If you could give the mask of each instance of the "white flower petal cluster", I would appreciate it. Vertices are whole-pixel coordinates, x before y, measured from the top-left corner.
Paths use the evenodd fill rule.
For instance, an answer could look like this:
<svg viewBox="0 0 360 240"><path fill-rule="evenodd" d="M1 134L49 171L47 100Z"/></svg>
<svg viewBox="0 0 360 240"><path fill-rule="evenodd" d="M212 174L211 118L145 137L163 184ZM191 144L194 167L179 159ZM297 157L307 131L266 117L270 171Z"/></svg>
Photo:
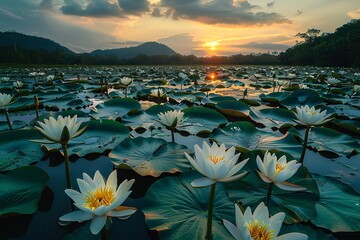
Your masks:
<svg viewBox="0 0 360 240"><path fill-rule="evenodd" d="M125 86L129 86L133 81L133 79L128 77L124 77L120 79L120 83Z"/></svg>
<svg viewBox="0 0 360 240"><path fill-rule="evenodd" d="M292 177L297 171L301 165L301 164L294 160L287 162L286 156L284 155L278 159L277 156L266 151L263 161L258 155L256 158L257 165L260 171L259 175L262 180L267 183L274 183L278 187L284 190L295 191L300 191L307 189L285 181Z"/></svg>
<svg viewBox="0 0 360 240"><path fill-rule="evenodd" d="M156 97L160 98L164 96L165 94L163 90L163 89L158 88L156 89L151 89L151 91L150 96L155 97Z"/></svg>
<svg viewBox="0 0 360 240"><path fill-rule="evenodd" d="M46 81L50 82L54 80L55 76L56 75L49 75L46 77Z"/></svg>
<svg viewBox="0 0 360 240"><path fill-rule="evenodd" d="M179 110L175 110L171 111L167 111L164 113L157 114L160 120L158 121L163 125L167 127L174 128L179 126L183 124L186 120L184 117L184 112L183 112Z"/></svg>
<svg viewBox="0 0 360 240"><path fill-rule="evenodd" d="M67 140L66 138L65 141L68 141L80 135L84 132L86 127L83 128L79 130L81 123L80 121L77 121L77 114L73 117L68 116L63 118L60 114L56 120L54 117L50 117L49 119L45 119L44 122L38 121L38 123L40 127L36 126L35 126L40 132L44 137L53 143L61 143L65 140L63 139L62 138L63 132L65 127L67 127L69 135ZM39 140L35 140L33 141L37 141ZM42 140L38 141L42 142Z"/></svg>
<svg viewBox="0 0 360 240"><path fill-rule="evenodd" d="M15 81L17 82L13 82L13 85L15 88L19 88L23 87L23 82L19 81Z"/></svg>
<svg viewBox="0 0 360 240"><path fill-rule="evenodd" d="M335 78L331 77L332 78L327 78L326 82L331 85L335 85L341 82L341 81Z"/></svg>
<svg viewBox="0 0 360 240"><path fill-rule="evenodd" d="M1 108L9 104L11 101L13 97L12 95L8 94L6 94L0 93L0 108Z"/></svg>
<svg viewBox="0 0 360 240"><path fill-rule="evenodd" d="M307 240L308 236L302 233L296 232L289 233L279 236L278 235L285 217L285 213L281 212L269 217L269 213L268 209L262 201L255 209L254 214L248 206L243 215L237 203L235 205L235 210L236 226L227 220L223 220L224 225L231 234L236 240Z"/></svg>
<svg viewBox="0 0 360 240"><path fill-rule="evenodd" d="M296 112L295 114L298 120L296 122L301 123L299 124L310 126L323 124L331 120L330 118L331 114L326 115L327 111L326 110L322 111L320 110L322 109L315 109L314 105L311 109L308 105L304 105L306 106L296 107Z"/></svg>
<svg viewBox="0 0 360 240"><path fill-rule="evenodd" d="M187 77L187 75L181 72L181 73L178 74L178 77L182 79L186 79Z"/></svg>
<svg viewBox="0 0 360 240"><path fill-rule="evenodd" d="M133 179L129 181L125 180L117 187L117 173L115 169L109 176L106 182L100 172L96 171L93 179L85 173L83 173L83 179L77 179L80 192L70 189L66 189L65 192L74 202L74 204L79 210L72 212L60 217L60 221L71 222L81 222L91 220L90 229L93 234L98 234L105 225L106 223L107 217L116 217L122 219L126 219L136 212L136 208L121 206L131 193L133 191L129 191L135 180Z"/></svg>
<svg viewBox="0 0 360 240"><path fill-rule="evenodd" d="M200 173L206 177L204 178L195 179L191 184L194 187L205 187L213 184L218 181L221 182L229 182L237 180L247 175L247 172L237 174L243 167L247 163L248 159L243 160L239 163L237 163L240 154L235 154L235 149L236 148L232 147L227 150L224 144L219 146L214 142L211 147L204 140L202 148L197 145L194 146L195 152L195 156L193 159L189 154L185 153L186 157L194 168Z"/></svg>

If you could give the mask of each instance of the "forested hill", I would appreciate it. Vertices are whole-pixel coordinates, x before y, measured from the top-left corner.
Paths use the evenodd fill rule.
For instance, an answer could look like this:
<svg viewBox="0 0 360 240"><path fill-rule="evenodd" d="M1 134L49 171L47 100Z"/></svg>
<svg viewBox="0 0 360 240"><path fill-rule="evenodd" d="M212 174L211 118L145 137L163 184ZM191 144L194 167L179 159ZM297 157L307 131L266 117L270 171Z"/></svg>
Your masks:
<svg viewBox="0 0 360 240"><path fill-rule="evenodd" d="M334 33L325 33L320 35L320 31L316 29L310 29L305 33L300 33L296 35L303 39L303 41L288 49L280 55L281 62L290 65L304 65L327 66L358 67L360 67L360 19L355 19L338 28Z"/></svg>

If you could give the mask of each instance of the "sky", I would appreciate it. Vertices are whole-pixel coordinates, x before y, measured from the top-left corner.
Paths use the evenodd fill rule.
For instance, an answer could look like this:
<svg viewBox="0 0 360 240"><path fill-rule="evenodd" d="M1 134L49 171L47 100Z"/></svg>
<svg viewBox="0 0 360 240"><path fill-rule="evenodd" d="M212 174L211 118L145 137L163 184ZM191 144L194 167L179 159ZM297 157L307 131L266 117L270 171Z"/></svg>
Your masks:
<svg viewBox="0 0 360 240"><path fill-rule="evenodd" d="M136 46L145 42L154 41L165 44L180 54L202 56L244 54L283 51L296 43L295 35L300 32L305 32L312 27L325 32L331 32L352 19L360 18L360 0L354 0L214 0L0 0L0 31L14 31L22 33L51 39L78 53L85 52L90 52L97 49L107 49Z"/></svg>

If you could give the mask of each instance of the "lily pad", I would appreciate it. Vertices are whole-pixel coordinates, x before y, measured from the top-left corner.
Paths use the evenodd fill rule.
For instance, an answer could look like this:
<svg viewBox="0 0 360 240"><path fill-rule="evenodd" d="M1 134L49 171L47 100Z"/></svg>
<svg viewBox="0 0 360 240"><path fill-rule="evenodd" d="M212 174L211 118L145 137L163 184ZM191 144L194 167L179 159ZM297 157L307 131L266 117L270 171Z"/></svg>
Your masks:
<svg viewBox="0 0 360 240"><path fill-rule="evenodd" d="M269 203L267 200L267 193L269 184L262 181L255 172L254 169L258 169L256 162L256 156L259 155L263 158L263 153L260 151L253 151L248 154L244 154L242 158L249 157L250 159L243 169L250 172L248 176L240 181L233 182L226 185L226 190L233 201L240 202L243 206L245 208L249 206L254 210L262 201L268 206L270 214L273 215L279 212L285 212L286 214L285 223L290 224L303 221L306 222L316 216L315 203L318 197L318 191L316 183L308 171L305 167L300 167L295 175L287 180L290 182L307 188L307 190L294 192L282 190L274 185L272 193ZM287 155L287 160L289 161L294 159ZM277 153L278 158L285 153Z"/></svg>
<svg viewBox="0 0 360 240"><path fill-rule="evenodd" d="M266 127L269 128L273 128L277 129L283 127L289 127L295 125L293 120L297 119L295 115L292 111L286 109L278 108L267 108L265 109L259 109L261 110L252 109L250 112L250 117L255 121L262 124Z"/></svg>
<svg viewBox="0 0 360 240"><path fill-rule="evenodd" d="M29 129L18 130L8 131L0 133L0 171L6 171L14 169L22 166L26 166L38 161L40 161L44 154L43 154L38 143L30 142L30 139L42 138L42 135L39 134L37 130Z"/></svg>
<svg viewBox="0 0 360 240"><path fill-rule="evenodd" d="M276 150L286 152L299 159L302 147L294 137L290 134L286 134L284 135L278 132L268 132L257 128L252 124L248 122L242 121L232 123L223 128L218 128L214 130L213 134L210 135L210 139L214 140L220 144L224 144L228 147L235 146L236 149L241 152L247 152L251 150L255 150L259 149L266 150Z"/></svg>
<svg viewBox="0 0 360 240"><path fill-rule="evenodd" d="M236 100L229 100L225 101L222 101L216 104L215 107L218 111L226 116L240 118L244 118L248 117L250 110L250 109L247 104L244 103Z"/></svg>
<svg viewBox="0 0 360 240"><path fill-rule="evenodd" d="M68 149L69 156L74 154L80 157L84 157L88 154L95 153L102 153L107 150L111 150L121 142L129 135L129 129L122 124L115 121L109 120L93 120L88 122L83 123L80 128L87 126L86 130L83 134L69 142ZM49 151L56 150L61 148L61 144L44 144L44 147Z"/></svg>
<svg viewBox="0 0 360 240"><path fill-rule="evenodd" d="M38 207L38 203L41 197L44 188L49 179L48 174L40 168L31 166L27 166L25 167L21 167L11 171L4 175L0 175L0 203L1 207L0 212L0 216L16 214L32 214L36 211Z"/></svg>
<svg viewBox="0 0 360 240"><path fill-rule="evenodd" d="M143 210L146 222L150 230L157 230L161 239L205 239L207 222L207 214L210 192L210 187L204 188L193 188L190 184L195 178L202 177L195 171L191 171L183 174L179 177L167 177L159 180L152 185L148 190L145 197L145 201ZM225 193L223 184L217 182L213 213L213 224L212 229L213 235L213 239L231 239L231 236L222 224L222 220L226 219L231 222L235 222L234 217L235 213L234 204Z"/></svg>
<svg viewBox="0 0 360 240"><path fill-rule="evenodd" d="M219 126L228 122L226 118L224 116L217 112L217 111L202 107L191 107L193 108L188 108L183 110L184 114L184 117L187 118L187 119L183 126L177 128L178 130L185 131L191 134L208 133L209 133Z"/></svg>
<svg viewBox="0 0 360 240"><path fill-rule="evenodd" d="M291 108L304 105L315 106L319 105L323 103L323 100L318 93L312 90L306 89L299 89L301 90L296 90L290 94L287 98L283 99L280 101L281 105Z"/></svg>
<svg viewBox="0 0 360 240"><path fill-rule="evenodd" d="M101 103L96 106L96 108L91 110L90 115L96 119L104 119L115 120L118 118L120 118L132 110L141 110L141 105L136 100L129 98L115 98L117 99L112 99L104 103Z"/></svg>
<svg viewBox="0 0 360 240"><path fill-rule="evenodd" d="M318 227L322 227L330 230L333 232L353 232L360 231L359 211L360 207L360 194L356 192L351 188L344 184L334 179L324 176L314 175L314 179L315 179L319 188L320 197L316 205L317 214L315 219L310 221Z"/></svg>
<svg viewBox="0 0 360 240"><path fill-rule="evenodd" d="M291 94L287 92L274 92L276 93L271 93L266 95L264 94L260 94L259 96L261 100L265 102L276 103L281 103L279 102L286 98Z"/></svg>
<svg viewBox="0 0 360 240"><path fill-rule="evenodd" d="M308 141L308 145L320 152L331 152L339 156L342 154L348 156L354 155L360 153L360 145L357 140L352 137L348 135L329 128L321 127L313 127L310 131ZM294 128L290 128L289 132L296 136L298 136L301 140L305 134L305 130L297 130Z"/></svg>
<svg viewBox="0 0 360 240"><path fill-rule="evenodd" d="M131 168L139 174L143 176L149 176L159 177L163 172L171 173L182 172L189 169L190 167L189 163L184 154L184 152L189 152L186 146L174 143L167 142L163 139L138 137L134 139L126 139L116 147L109 153L109 157L116 159L112 162L120 168L125 165Z"/></svg>

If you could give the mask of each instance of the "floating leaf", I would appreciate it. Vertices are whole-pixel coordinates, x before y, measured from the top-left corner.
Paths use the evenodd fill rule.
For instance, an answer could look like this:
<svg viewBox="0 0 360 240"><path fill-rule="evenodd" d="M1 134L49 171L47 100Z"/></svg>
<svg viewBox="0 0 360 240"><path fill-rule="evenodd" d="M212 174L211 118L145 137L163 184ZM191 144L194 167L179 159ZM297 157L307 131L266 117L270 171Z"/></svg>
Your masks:
<svg viewBox="0 0 360 240"><path fill-rule="evenodd" d="M166 177L155 182L148 190L145 197L145 201L143 211L145 215L146 222L150 230L157 230L161 239L205 239L207 218L208 203L210 194L210 187L204 188L193 188L190 184L195 178L202 177L195 171L191 171L182 174L180 177ZM235 212L234 207L234 203L229 199L224 190L223 184L217 182L213 213L213 239L231 239L231 236L222 224L222 220L226 219L231 222L235 222L234 218Z"/></svg>
<svg viewBox="0 0 360 240"><path fill-rule="evenodd" d="M315 106L319 105L323 103L323 100L318 93L312 90L306 89L299 89L301 90L296 90L289 95L289 96L284 99L280 100L281 105L291 108L304 105Z"/></svg>
<svg viewBox="0 0 360 240"><path fill-rule="evenodd" d="M38 143L30 142L30 139L42 138L42 135L39 134L37 130L29 129L18 130L8 131L0 133L0 171L6 171L14 169L22 166L26 166L38 161L42 158L44 154L42 152Z"/></svg>
<svg viewBox="0 0 360 240"><path fill-rule="evenodd" d="M132 110L141 110L141 106L136 100L129 98L115 98L117 99L113 99L106 101L108 102L98 104L95 109L91 110L90 115L96 119L100 119L100 118L104 119L115 120L118 118L120 118Z"/></svg>
<svg viewBox="0 0 360 240"><path fill-rule="evenodd" d="M226 116L240 118L244 118L248 117L250 109L247 104L244 103L236 100L228 100L226 101L222 101L216 104L215 107L218 111Z"/></svg>
<svg viewBox="0 0 360 240"><path fill-rule="evenodd" d="M318 227L322 227L330 230L333 232L353 232L360 231L359 211L360 209L360 194L356 192L351 188L344 184L334 179L324 176L314 175L314 179L315 179L319 188L320 198L316 204L316 208L317 214L315 219L310 221Z"/></svg>
<svg viewBox="0 0 360 240"><path fill-rule="evenodd" d="M286 152L299 159L302 147L291 134L283 134L276 132L267 132L256 128L255 126L248 122L241 121L232 123L223 128L219 128L214 130L213 134L209 138L214 140L220 144L224 144L228 147L235 146L238 151L245 152L252 150L262 149L263 150L270 150L272 149Z"/></svg>
<svg viewBox="0 0 360 240"><path fill-rule="evenodd" d="M183 152L189 152L185 146L174 143L167 142L163 139L139 137L135 139L126 139L110 152L109 157L116 159L112 162L122 168L122 165L127 165L142 176L151 175L149 176L159 177L163 172L172 173L181 172L189 169L190 165Z"/></svg>
<svg viewBox="0 0 360 240"><path fill-rule="evenodd" d="M31 166L27 166L25 167L21 167L11 171L4 175L0 175L0 207L0 215L11 214L32 214L36 211L38 207L38 203L41 197L44 188L49 178L48 174L40 168Z"/></svg>
<svg viewBox="0 0 360 240"><path fill-rule="evenodd" d="M279 128L284 127L284 125L289 126L295 125L293 120L297 119L295 115L292 111L286 109L278 108L268 108L264 109L259 109L261 110L252 109L250 112L250 117L255 121L264 125L269 128L274 128L278 129Z"/></svg>

